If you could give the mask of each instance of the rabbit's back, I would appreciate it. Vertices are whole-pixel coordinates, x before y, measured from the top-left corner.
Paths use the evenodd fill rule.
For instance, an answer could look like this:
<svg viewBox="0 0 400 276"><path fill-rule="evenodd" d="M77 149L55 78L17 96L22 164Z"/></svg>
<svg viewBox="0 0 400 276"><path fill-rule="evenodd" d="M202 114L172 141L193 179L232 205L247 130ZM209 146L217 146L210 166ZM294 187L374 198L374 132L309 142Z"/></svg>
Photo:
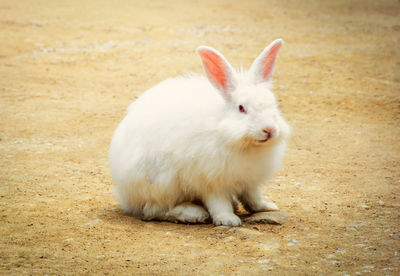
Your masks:
<svg viewBox="0 0 400 276"><path fill-rule="evenodd" d="M185 180L191 188L180 187L180 195L185 190L190 190L189 196L196 194L195 190L201 190L197 183L198 179L220 169L226 157L222 137L218 137L218 125L223 114L224 106L223 99L202 76L191 76L166 80L147 91L133 103L129 107L126 116L122 121L115 132L110 147L110 160L113 179L116 185L116 190L122 203L124 195L133 194L132 189L140 191L150 184L165 188L169 191L175 191ZM146 197L138 194L137 200ZM152 190L149 194L156 194ZM215 167L214 163L220 165Z"/></svg>
<svg viewBox="0 0 400 276"><path fill-rule="evenodd" d="M182 118L182 120L169 120L165 122L173 124L185 121L185 118L200 115L210 117L216 116L215 112L223 110L224 103L221 97L215 89L203 76L195 75L189 75L187 76L167 79L147 91L142 95L128 108L128 115L134 111L136 115L141 114L146 121L152 118L158 121L158 116L168 116L164 118ZM191 122L196 124L196 121Z"/></svg>

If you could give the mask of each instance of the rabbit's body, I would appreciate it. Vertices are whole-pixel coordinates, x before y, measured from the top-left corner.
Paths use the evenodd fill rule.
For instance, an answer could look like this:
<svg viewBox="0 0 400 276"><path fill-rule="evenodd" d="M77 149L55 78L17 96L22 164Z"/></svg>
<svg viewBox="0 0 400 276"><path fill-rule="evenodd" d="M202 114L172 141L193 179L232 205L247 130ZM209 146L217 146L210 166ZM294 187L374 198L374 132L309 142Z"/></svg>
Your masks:
<svg viewBox="0 0 400 276"><path fill-rule="evenodd" d="M236 72L232 70L231 75L237 85L234 91L221 95L220 89L213 86L204 76L192 75L167 80L150 89L135 101L129 108L126 116L117 128L112 140L110 150L110 159L113 179L116 185L116 193L123 208L127 212L147 220L154 219L188 222L204 222L210 214L215 224L232 225L240 225L240 220L233 212L232 204L237 198L251 211L263 211L277 209L276 205L264 201L261 194L262 185L270 178L279 166L286 147L286 139L289 134L289 127L279 114L273 94L269 92L269 82L255 83L253 72ZM249 112L238 112L237 103L245 105ZM201 206L192 202L202 202L209 212Z"/></svg>

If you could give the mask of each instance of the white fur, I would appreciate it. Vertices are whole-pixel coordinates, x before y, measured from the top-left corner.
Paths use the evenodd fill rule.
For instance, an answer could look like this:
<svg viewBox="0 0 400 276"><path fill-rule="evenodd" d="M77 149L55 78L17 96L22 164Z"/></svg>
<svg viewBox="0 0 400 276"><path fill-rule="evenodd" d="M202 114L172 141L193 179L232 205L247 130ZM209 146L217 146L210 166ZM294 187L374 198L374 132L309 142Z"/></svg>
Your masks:
<svg viewBox="0 0 400 276"><path fill-rule="evenodd" d="M124 210L129 213L147 220L153 219L188 222L205 222L209 213L215 225L238 225L242 222L234 213L232 204L235 199L241 201L249 210L256 211L277 210L277 206L264 200L262 196L262 188L279 167L285 150L290 128L281 116L274 96L270 91L271 85L269 79L261 82L255 81L254 70L238 72L230 67L226 60L222 60L223 67L229 69L229 85L224 88L218 87L210 78L211 84L204 76L192 75L165 80L147 91L133 103L129 107L127 114L116 130L112 139L109 154L113 180L116 186L116 194ZM271 139L265 142L258 142L266 137L262 130L267 127L274 130ZM200 47L198 51L210 51L221 56L218 52L208 47ZM247 109L247 114L240 113L237 105L242 105ZM193 202L200 201L208 211Z"/></svg>

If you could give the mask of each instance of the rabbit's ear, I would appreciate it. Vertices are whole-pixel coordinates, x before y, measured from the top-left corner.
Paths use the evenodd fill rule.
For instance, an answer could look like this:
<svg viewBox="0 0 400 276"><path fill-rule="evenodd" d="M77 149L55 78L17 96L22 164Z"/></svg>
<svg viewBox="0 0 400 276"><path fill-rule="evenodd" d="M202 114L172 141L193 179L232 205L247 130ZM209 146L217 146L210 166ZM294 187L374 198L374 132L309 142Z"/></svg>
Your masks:
<svg viewBox="0 0 400 276"><path fill-rule="evenodd" d="M265 82L269 81L273 75L273 71L277 54L279 50L283 44L283 39L277 39L264 49L262 53L255 59L250 69L253 74L254 74L256 83Z"/></svg>
<svg viewBox="0 0 400 276"><path fill-rule="evenodd" d="M205 71L210 82L220 91L221 91L225 99L229 100L231 93L236 87L236 82L234 78L233 71L232 67L220 53L214 49L210 47L204 46L199 46L196 51L200 56L202 60Z"/></svg>

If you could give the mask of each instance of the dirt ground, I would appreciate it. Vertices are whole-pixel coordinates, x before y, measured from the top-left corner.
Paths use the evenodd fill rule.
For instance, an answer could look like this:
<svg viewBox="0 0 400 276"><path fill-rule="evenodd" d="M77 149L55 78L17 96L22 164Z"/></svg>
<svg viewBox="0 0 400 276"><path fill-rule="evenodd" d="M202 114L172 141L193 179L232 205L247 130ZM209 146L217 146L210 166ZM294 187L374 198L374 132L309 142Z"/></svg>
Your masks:
<svg viewBox="0 0 400 276"><path fill-rule="evenodd" d="M61 275L68 274L129 275L400 275L400 2L395 0L281 1L109 1L103 0L71 1L21 1L1 0L0 9L0 275ZM247 67L266 45L280 37L286 41L279 54L274 77L275 92L280 101L282 112L294 129L283 168L265 190L265 195L292 217L285 225L245 225L241 227L215 227L211 225L188 225L163 222L145 222L124 214L110 191L112 186L107 156L111 136L129 104L144 91L165 78L189 72L203 73L200 60L193 50L200 45L208 45L220 50L233 65Z"/></svg>

